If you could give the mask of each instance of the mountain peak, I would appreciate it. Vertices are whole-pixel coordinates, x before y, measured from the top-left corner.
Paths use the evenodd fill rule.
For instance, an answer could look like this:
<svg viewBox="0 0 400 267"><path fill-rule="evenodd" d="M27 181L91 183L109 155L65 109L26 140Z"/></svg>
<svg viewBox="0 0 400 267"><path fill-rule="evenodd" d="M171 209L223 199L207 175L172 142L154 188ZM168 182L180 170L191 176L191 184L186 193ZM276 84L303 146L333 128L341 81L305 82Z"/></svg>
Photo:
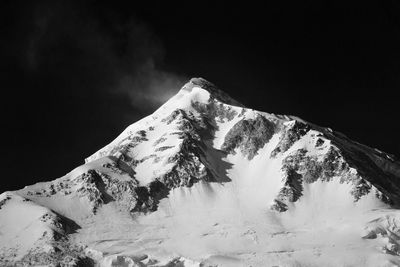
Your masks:
<svg viewBox="0 0 400 267"><path fill-rule="evenodd" d="M327 261L334 266L400 266L400 164L387 154L362 145L336 132L293 117L270 114L243 107L213 84L202 78L193 78L174 96L152 114L130 125L112 142L88 158L85 163L58 179L29 186L17 191L0 194L0 266L54 266L61 263L70 266L237 266L311 266L326 266Z"/></svg>
<svg viewBox="0 0 400 267"><path fill-rule="evenodd" d="M181 91L186 91L191 92L193 88L198 87L203 89L209 92L211 97L216 99L224 103L231 105L243 107L243 104L232 98L226 93L218 88L217 86L203 78L199 77L197 78L192 78L182 87Z"/></svg>

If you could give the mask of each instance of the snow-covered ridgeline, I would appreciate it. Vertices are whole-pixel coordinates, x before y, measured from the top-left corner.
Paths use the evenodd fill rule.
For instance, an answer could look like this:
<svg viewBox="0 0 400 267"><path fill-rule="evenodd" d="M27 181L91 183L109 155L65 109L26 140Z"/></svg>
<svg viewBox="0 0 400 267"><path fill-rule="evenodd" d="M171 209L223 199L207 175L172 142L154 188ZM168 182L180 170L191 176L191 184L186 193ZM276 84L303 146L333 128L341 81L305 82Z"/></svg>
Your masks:
<svg viewBox="0 0 400 267"><path fill-rule="evenodd" d="M129 126L112 142L88 158L85 163L59 179L26 187L18 191L2 193L0 200L0 262L10 264L52 264L62 260L76 265L100 263L104 266L205 266L263 265L267 262L273 265L301 266L326 265L384 266L388 263L399 264L399 213L396 208L400 201L400 166L394 157L355 142L343 135L292 116L275 115L246 108L210 83L199 77L187 83L179 92L151 115Z"/></svg>

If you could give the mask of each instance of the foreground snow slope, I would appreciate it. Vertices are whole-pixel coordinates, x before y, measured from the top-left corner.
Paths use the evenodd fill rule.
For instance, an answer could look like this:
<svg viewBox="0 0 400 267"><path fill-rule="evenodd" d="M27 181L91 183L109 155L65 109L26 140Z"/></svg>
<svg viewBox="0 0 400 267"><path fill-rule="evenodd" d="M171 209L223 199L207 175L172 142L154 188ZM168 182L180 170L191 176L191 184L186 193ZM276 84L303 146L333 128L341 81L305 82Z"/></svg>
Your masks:
<svg viewBox="0 0 400 267"><path fill-rule="evenodd" d="M36 184L14 192L2 193L0 200L0 260L1 264L55 265L61 261L68 265L133 266L400 266L400 214L398 208L400 201L400 163L392 156L352 141L342 134L312 124L295 117L270 114L246 108L205 80L198 78L190 81L172 98L151 115L131 125L112 142L86 159L86 163L60 178L50 182Z"/></svg>

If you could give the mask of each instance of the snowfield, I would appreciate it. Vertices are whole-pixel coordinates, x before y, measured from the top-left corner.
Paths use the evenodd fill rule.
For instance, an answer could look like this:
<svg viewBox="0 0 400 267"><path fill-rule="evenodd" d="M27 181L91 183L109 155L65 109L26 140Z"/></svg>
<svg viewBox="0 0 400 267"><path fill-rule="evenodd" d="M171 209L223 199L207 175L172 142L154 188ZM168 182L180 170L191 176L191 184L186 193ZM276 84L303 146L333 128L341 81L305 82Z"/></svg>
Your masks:
<svg viewBox="0 0 400 267"><path fill-rule="evenodd" d="M35 184L13 192L5 192L0 195L0 266L252 266L400 266L400 163L393 156L352 141L342 134L304 121L296 117L270 114L246 108L204 79L196 78L191 80L173 97L151 115L131 125L112 142L86 159L86 163L54 181Z"/></svg>

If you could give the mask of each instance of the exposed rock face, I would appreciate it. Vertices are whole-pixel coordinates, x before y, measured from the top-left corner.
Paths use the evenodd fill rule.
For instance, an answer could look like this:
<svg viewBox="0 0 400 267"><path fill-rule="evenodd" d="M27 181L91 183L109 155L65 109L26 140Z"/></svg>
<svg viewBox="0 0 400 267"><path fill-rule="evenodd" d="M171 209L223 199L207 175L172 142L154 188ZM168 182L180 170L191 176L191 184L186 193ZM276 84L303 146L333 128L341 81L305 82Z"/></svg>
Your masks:
<svg viewBox="0 0 400 267"><path fill-rule="evenodd" d="M371 184L378 189L376 196L384 202L392 205L396 204L397 206L400 202L400 197L398 193L400 189L399 183L398 179L394 173L390 171L385 171L377 167L376 163L368 156L364 153L360 151L356 152L355 151L356 155L351 155L348 151L344 150L343 153L344 157L348 164L357 170L357 171L363 179L365 181ZM392 168L393 164L389 166Z"/></svg>
<svg viewBox="0 0 400 267"><path fill-rule="evenodd" d="M334 179L339 179L341 183L351 183L353 187L351 193L354 197L354 201L358 201L363 196L369 193L372 188L371 184L357 173L355 169L349 167L349 166L337 148L331 146L322 159L319 159L314 156L307 156L307 151L303 149L298 150L288 156L284 159L282 168L286 175L284 181L285 186L278 195L277 202L272 208L282 211L287 210L287 203L296 201L302 196L302 184L304 183L309 184L318 181L328 182Z"/></svg>
<svg viewBox="0 0 400 267"><path fill-rule="evenodd" d="M232 127L227 134L224 142L221 149L229 153L235 153L235 149L239 148L241 152L247 156L250 161L256 154L257 154L258 150L262 148L271 138L274 133L275 129L275 124L270 121L264 117L259 114L255 119L241 120Z"/></svg>
<svg viewBox="0 0 400 267"><path fill-rule="evenodd" d="M291 126L283 128L283 133L277 146L271 153L271 157L276 157L277 154L286 152L292 145L302 137L309 131L311 127L308 125L304 123L297 121L293 121L295 122L289 125ZM323 139L319 139L317 144L315 145L319 146L321 144L322 140Z"/></svg>
<svg viewBox="0 0 400 267"><path fill-rule="evenodd" d="M160 200L168 195L169 188L164 184L157 180L152 182L146 186L139 186L138 182L135 179L124 181L117 180L108 175L92 169L76 178L74 181L80 185L77 190L77 192L80 197L86 197L92 208L94 214L103 205L114 200L122 208L132 212L144 212L155 211Z"/></svg>
<svg viewBox="0 0 400 267"><path fill-rule="evenodd" d="M169 188L165 186L162 182L157 181L153 181L146 187L138 187L135 189L135 193L137 201L135 207L130 211L135 212L144 212L155 211L160 200L160 199L165 198L168 194Z"/></svg>
<svg viewBox="0 0 400 267"><path fill-rule="evenodd" d="M288 208L288 203L297 201L302 195L303 185L303 181L302 176L293 169L289 168L285 168L284 187L280 191L278 195L274 201L274 203L271 207L271 209L276 210L280 212L286 211Z"/></svg>
<svg viewBox="0 0 400 267"><path fill-rule="evenodd" d="M182 115L177 127L179 131L176 133L181 141L179 145L179 152L169 157L167 162L171 162L174 165L171 170L157 179L171 189L180 186L191 186L196 182L201 180L212 181L212 175L203 162L205 156L203 150L205 146L202 142L201 133L206 130L206 125L203 121L195 119L192 114L187 115L183 110L179 111Z"/></svg>
<svg viewBox="0 0 400 267"><path fill-rule="evenodd" d="M175 96L151 115L131 125L111 143L86 159L86 163L60 178L50 182L36 184L14 192L7 192L0 195L0 265L9 266L21 265L88 266L101 263L105 266L194 266L192 261L174 252L171 257L163 261L145 254L131 255L131 250L119 253L121 240L113 240L110 231L97 230L115 223L114 216L127 223L114 230L126 231L126 235L143 226L135 219L155 215L162 217L161 211L171 216L174 223L181 221L181 216L194 225L201 214L193 214L194 222L184 216L210 198L213 205L205 205L207 218L200 228L210 223L208 216L220 202L228 204L220 213L239 212L234 214L235 220L247 213L242 207L257 206L257 214L268 213L281 228L280 216L296 213L297 206L311 199L324 200L329 203L342 201L351 207L372 202L393 209L400 205L400 164L393 156L357 143L341 134L292 117L264 113L248 109L206 80L194 77ZM364 238L370 241L384 239L382 252L399 256L399 219L394 212L367 223ZM239 244L244 236L257 245L262 242L252 228L232 235L221 226L219 221L212 224L212 230L200 234L201 238L208 238L218 232L225 242L232 240ZM163 253L168 250L166 237L172 230L162 228L160 240L143 241L139 236L155 229L152 225L129 239L139 247L134 251L162 246ZM190 208L174 219L174 212L169 213L168 207L175 205L182 209L191 204ZM73 239L85 234L90 237L90 244L82 244ZM110 251L102 252L102 244L113 241ZM213 266L208 259L201 260L198 266ZM98 246L100 250L87 250L86 245ZM20 222L14 227L8 218ZM195 196L194 205L187 196ZM199 244L208 244L214 241L203 241ZM251 266L261 266L259 261ZM20 216L19 212L24 212L27 216ZM336 197L334 190L341 191ZM326 193L318 192L322 187Z"/></svg>
<svg viewBox="0 0 400 267"><path fill-rule="evenodd" d="M236 110L231 107L232 106L227 106L222 103L215 100L211 100L208 104L206 104L198 102L192 102L192 104L193 108L203 116L210 120L210 121L215 122L215 121L222 122L225 120L231 121L232 120L238 115Z"/></svg>
<svg viewBox="0 0 400 267"><path fill-rule="evenodd" d="M89 170L88 172L81 175L82 176L77 177L75 181L81 185L77 188L77 192L80 197L84 197L88 199L88 201L92 206L93 213L95 212L99 206L103 205L105 198L105 194L100 191L100 187L104 187L104 185L100 175L94 170Z"/></svg>

